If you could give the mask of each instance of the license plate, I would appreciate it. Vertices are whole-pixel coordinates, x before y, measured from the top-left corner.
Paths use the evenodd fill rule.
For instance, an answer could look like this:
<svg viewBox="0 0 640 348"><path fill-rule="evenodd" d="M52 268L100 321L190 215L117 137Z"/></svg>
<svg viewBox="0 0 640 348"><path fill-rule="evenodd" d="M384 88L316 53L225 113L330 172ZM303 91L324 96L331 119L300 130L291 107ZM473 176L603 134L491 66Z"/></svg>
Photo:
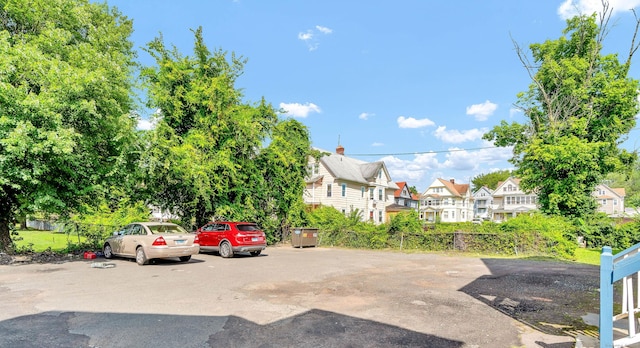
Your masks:
<svg viewBox="0 0 640 348"><path fill-rule="evenodd" d="M252 237L252 242L256 242L260 240L259 239L258 237Z"/></svg>
<svg viewBox="0 0 640 348"><path fill-rule="evenodd" d="M177 240L174 242L178 245L181 245L186 244L186 240Z"/></svg>

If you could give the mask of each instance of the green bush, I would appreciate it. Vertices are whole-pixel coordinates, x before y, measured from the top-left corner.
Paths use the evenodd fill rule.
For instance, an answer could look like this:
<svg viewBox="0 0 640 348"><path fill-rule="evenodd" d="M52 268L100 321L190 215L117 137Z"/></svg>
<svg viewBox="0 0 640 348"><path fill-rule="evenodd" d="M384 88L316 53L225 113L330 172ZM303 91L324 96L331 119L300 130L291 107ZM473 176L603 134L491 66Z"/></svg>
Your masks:
<svg viewBox="0 0 640 348"><path fill-rule="evenodd" d="M625 249L634 245L640 242L640 217L636 217L633 221L617 220L612 218L603 213L598 213L583 219L576 219L574 222L578 235L583 237L588 248L601 248L604 246L610 246L617 249Z"/></svg>
<svg viewBox="0 0 640 348"><path fill-rule="evenodd" d="M501 224L486 222L479 224L473 224L469 222L451 223L440 223L425 225L419 220L416 212L402 213L393 216L389 223L380 225L360 221L358 214L344 215L332 207L322 207L309 213L309 225L319 229L321 245L374 249L386 248L408 250L441 251L461 251L505 255L544 255L573 260L576 247L576 228L567 219L547 216L537 213L520 215Z"/></svg>
<svg viewBox="0 0 640 348"><path fill-rule="evenodd" d="M575 250L577 246L576 235L576 228L568 219L558 216L549 216L538 212L530 214L521 214L514 218L506 221L500 225L500 230L513 232L520 238L536 244L536 248L543 254L569 259L573 259ZM537 232L542 240L531 240L531 232Z"/></svg>

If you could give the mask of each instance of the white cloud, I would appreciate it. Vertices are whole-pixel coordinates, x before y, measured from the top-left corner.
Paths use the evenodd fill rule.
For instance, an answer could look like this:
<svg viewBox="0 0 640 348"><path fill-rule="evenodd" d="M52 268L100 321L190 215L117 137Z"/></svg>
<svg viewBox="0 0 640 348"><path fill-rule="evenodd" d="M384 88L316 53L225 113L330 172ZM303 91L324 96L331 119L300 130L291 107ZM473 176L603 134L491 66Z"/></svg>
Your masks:
<svg viewBox="0 0 640 348"><path fill-rule="evenodd" d="M359 119L366 120L368 120L368 118L375 115L375 114L363 112L359 115Z"/></svg>
<svg viewBox="0 0 640 348"><path fill-rule="evenodd" d="M583 14L590 15L596 12L600 13L603 9L601 0L565 0L559 7L557 11L558 15L564 20L571 18L579 14ZM609 7L613 10L613 14L628 11L640 5L640 0L609 0Z"/></svg>
<svg viewBox="0 0 640 348"><path fill-rule="evenodd" d="M405 160L392 156L387 156L381 159L385 164L390 173L391 177L394 181L406 181L413 185L417 182L421 182L430 171L439 168L439 165L436 153L427 153L425 154L418 154L411 160Z"/></svg>
<svg viewBox="0 0 640 348"><path fill-rule="evenodd" d="M319 31L324 34L330 34L332 33L332 29L330 29L330 28L318 25L317 24L315 28Z"/></svg>
<svg viewBox="0 0 640 348"><path fill-rule="evenodd" d="M318 50L319 44L316 33L326 34L330 34L334 31L327 27L316 25L315 29L310 29L304 32L298 32L298 39L304 41L310 51Z"/></svg>
<svg viewBox="0 0 640 348"><path fill-rule="evenodd" d="M138 120L137 129L140 130L150 130L155 128L155 122L152 121L147 119L140 119Z"/></svg>
<svg viewBox="0 0 640 348"><path fill-rule="evenodd" d="M510 108L509 113L509 117L512 118L524 112L521 109L517 108Z"/></svg>
<svg viewBox="0 0 640 348"><path fill-rule="evenodd" d="M439 126L434 133L435 137L441 140L446 143L460 143L469 141L473 141L481 139L484 134L486 130L478 129L473 129L462 131L455 130L451 130L447 131L445 126Z"/></svg>
<svg viewBox="0 0 640 348"><path fill-rule="evenodd" d="M427 118L421 119L416 119L412 117L406 118L403 116L401 116L397 118L398 127L403 128L418 128L430 126L434 126L435 124L434 122Z"/></svg>
<svg viewBox="0 0 640 348"><path fill-rule="evenodd" d="M487 100L484 103L472 105L466 108L466 114L474 116L476 120L480 121L484 121L488 119L488 117L492 115L495 111L497 109L498 105Z"/></svg>
<svg viewBox="0 0 640 348"><path fill-rule="evenodd" d="M375 142L371 144L371 146L376 147L384 146L384 143L376 142Z"/></svg>
<svg viewBox="0 0 640 348"><path fill-rule="evenodd" d="M281 109L285 110L285 113L291 116L296 117L306 118L310 113L321 113L321 109L316 105L312 103L301 104L299 103L280 103L279 106Z"/></svg>
<svg viewBox="0 0 640 348"><path fill-rule="evenodd" d="M465 171L470 171L475 169L479 164L477 158L477 153L457 148L450 148L450 152L446 155L446 159L443 164L443 168Z"/></svg>
<svg viewBox="0 0 640 348"><path fill-rule="evenodd" d="M298 33L298 39L302 40L303 41L307 41L313 39L313 33L309 30L306 32L302 32Z"/></svg>
<svg viewBox="0 0 640 348"><path fill-rule="evenodd" d="M387 156L381 159L387 167L394 182L405 181L412 186L416 186L420 192L424 191L435 179L440 178L447 179L456 178L456 182L467 183L476 175L499 169L513 169L507 162L512 156L512 147L502 148L494 147L493 142L482 141L481 149L475 150L467 150L456 147L449 148L447 152L432 152L417 154L411 159L407 160L392 156Z"/></svg>

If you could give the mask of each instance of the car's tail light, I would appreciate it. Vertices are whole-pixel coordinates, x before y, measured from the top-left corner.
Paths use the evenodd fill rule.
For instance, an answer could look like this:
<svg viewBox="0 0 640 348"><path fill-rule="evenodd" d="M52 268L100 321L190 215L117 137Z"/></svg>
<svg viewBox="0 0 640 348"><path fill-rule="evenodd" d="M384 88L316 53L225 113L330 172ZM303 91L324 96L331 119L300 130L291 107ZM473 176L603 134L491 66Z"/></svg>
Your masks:
<svg viewBox="0 0 640 348"><path fill-rule="evenodd" d="M199 244L199 237L197 234L194 239L193 244Z"/></svg>
<svg viewBox="0 0 640 348"><path fill-rule="evenodd" d="M161 236L157 238L156 239L152 244L154 246L165 246L167 245L165 239Z"/></svg>

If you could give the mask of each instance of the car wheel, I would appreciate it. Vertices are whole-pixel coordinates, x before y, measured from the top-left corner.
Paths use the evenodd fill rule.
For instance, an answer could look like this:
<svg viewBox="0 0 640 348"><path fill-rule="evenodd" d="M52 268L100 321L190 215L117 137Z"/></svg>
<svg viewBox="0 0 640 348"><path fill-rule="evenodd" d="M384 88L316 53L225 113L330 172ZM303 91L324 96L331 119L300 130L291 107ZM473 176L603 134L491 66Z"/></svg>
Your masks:
<svg viewBox="0 0 640 348"><path fill-rule="evenodd" d="M187 256L183 256L179 257L179 260L182 262L187 262L191 259L191 255Z"/></svg>
<svg viewBox="0 0 640 348"><path fill-rule="evenodd" d="M142 247L138 247L136 251L136 261L138 264L139 265L144 265L148 263L148 260L144 251Z"/></svg>
<svg viewBox="0 0 640 348"><path fill-rule="evenodd" d="M261 252L259 249L258 251L254 251L250 252L251 256L257 256L261 254Z"/></svg>
<svg viewBox="0 0 640 348"><path fill-rule="evenodd" d="M219 250L220 255L224 258L229 258L233 257L233 251L231 247L230 243L225 241L220 245Z"/></svg>
<svg viewBox="0 0 640 348"><path fill-rule="evenodd" d="M105 244L103 250L104 257L107 259L111 259L113 256L112 250L110 244Z"/></svg>

